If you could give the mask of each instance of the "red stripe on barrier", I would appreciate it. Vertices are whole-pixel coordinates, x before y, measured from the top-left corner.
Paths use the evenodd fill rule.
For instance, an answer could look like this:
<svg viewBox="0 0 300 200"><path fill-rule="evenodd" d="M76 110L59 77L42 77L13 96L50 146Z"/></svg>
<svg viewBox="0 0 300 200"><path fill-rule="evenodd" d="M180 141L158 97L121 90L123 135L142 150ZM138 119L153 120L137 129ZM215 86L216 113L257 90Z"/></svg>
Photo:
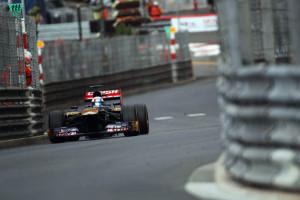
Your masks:
<svg viewBox="0 0 300 200"><path fill-rule="evenodd" d="M38 57L38 64L42 64L42 56L40 54Z"/></svg>
<svg viewBox="0 0 300 200"><path fill-rule="evenodd" d="M44 74L40 74L39 76L39 80L44 80Z"/></svg>
<svg viewBox="0 0 300 200"><path fill-rule="evenodd" d="M176 45L176 39L171 39L170 42L171 45Z"/></svg>
<svg viewBox="0 0 300 200"><path fill-rule="evenodd" d="M21 61L19 57L18 59L18 74L20 75L24 74L24 62L22 59Z"/></svg>
<svg viewBox="0 0 300 200"><path fill-rule="evenodd" d="M175 54L171 54L171 58L172 60L176 60L177 59L177 55Z"/></svg>
<svg viewBox="0 0 300 200"><path fill-rule="evenodd" d="M23 45L24 49L28 50L26 49L28 49L27 38L27 34L25 33L23 33Z"/></svg>

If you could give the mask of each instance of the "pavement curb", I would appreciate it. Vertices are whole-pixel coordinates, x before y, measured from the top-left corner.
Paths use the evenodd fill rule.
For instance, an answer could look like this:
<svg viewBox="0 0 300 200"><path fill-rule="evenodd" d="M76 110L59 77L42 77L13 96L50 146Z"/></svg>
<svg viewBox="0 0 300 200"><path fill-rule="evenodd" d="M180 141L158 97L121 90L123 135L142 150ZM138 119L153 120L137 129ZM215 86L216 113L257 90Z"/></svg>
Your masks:
<svg viewBox="0 0 300 200"><path fill-rule="evenodd" d="M41 135L43 136L38 136L25 138L15 139L4 141L0 141L0 150L3 149L7 149L11 148L20 147L36 145L43 144L47 144L49 143L48 136L46 135Z"/></svg>
<svg viewBox="0 0 300 200"><path fill-rule="evenodd" d="M185 190L190 194L200 199L215 200L272 200L299 200L299 193L291 193L283 191L274 190L268 189L263 189L242 185L233 181L226 172L222 164L223 162L223 156L215 163L203 167L199 167L191 176L188 182L185 186ZM210 179L206 179L202 177L210 177Z"/></svg>

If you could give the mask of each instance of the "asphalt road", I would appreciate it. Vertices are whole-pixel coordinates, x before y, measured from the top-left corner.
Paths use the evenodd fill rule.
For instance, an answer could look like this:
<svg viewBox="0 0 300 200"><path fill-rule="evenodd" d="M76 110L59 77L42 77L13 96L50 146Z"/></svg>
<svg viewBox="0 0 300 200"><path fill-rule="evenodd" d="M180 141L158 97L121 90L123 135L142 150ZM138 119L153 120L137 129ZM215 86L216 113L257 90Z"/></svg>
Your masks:
<svg viewBox="0 0 300 200"><path fill-rule="evenodd" d="M4 150L0 151L0 200L18 199L29 200L54 200L62 199L66 200L89 199L112 199L133 200L137 199L162 200L170 199L175 200L185 199L190 200L195 199L184 191L184 186L190 174L199 166L215 161L221 152L219 113L216 96L215 80L204 80L171 88L158 90L126 98L126 103L147 103L150 114L151 132L149 136L142 136L130 138L120 137L108 139L67 143L54 145L50 144Z"/></svg>

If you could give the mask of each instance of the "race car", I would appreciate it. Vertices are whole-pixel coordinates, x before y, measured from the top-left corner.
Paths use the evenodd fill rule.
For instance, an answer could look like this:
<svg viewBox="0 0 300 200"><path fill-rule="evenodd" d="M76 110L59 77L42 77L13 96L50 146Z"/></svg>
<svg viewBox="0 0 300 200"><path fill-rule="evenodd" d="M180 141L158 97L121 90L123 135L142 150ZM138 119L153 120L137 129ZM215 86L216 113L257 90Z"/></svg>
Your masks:
<svg viewBox="0 0 300 200"><path fill-rule="evenodd" d="M58 143L68 141L77 141L81 136L85 136L90 139L95 139L107 136L110 137L114 135L122 133L127 137L142 135L147 135L149 132L149 123L147 107L143 104L131 105L123 105L123 100L121 90L97 90L86 92L83 105L79 106L74 106L67 110L62 111L60 110L49 112L49 127L48 132L49 140L53 143Z"/></svg>

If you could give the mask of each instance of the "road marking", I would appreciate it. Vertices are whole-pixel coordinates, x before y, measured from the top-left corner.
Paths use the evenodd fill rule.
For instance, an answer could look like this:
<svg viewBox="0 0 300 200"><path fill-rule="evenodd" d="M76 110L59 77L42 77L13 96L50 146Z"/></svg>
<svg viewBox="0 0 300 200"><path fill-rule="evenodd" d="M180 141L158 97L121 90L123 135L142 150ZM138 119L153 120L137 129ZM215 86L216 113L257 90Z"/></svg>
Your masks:
<svg viewBox="0 0 300 200"><path fill-rule="evenodd" d="M171 116L164 116L162 117L157 117L153 119L157 121L170 120L175 118Z"/></svg>
<svg viewBox="0 0 300 200"><path fill-rule="evenodd" d="M192 118L193 117L203 117L207 115L206 113L196 113L192 114L188 114L185 116L190 117Z"/></svg>

